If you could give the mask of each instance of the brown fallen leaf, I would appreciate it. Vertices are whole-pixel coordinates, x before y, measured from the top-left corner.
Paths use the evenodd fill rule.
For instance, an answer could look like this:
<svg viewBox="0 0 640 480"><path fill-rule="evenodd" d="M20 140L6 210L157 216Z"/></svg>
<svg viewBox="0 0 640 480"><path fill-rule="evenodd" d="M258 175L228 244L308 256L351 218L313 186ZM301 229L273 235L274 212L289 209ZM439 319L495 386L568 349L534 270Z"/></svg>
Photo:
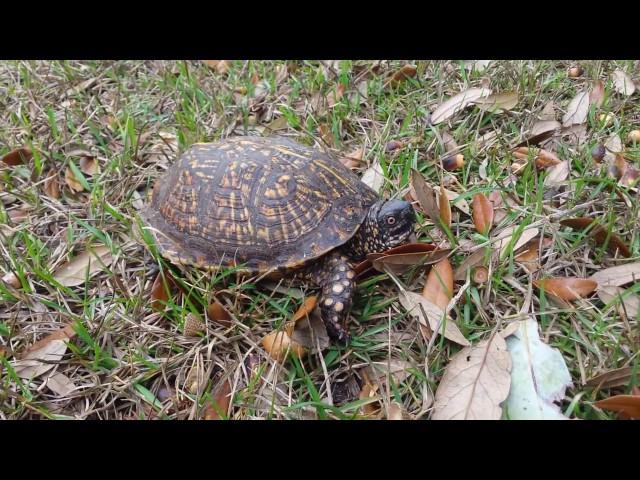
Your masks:
<svg viewBox="0 0 640 480"><path fill-rule="evenodd" d="M292 322L297 322L302 319L310 315L316 307L318 298L317 295L306 297L303 303L294 314L292 318Z"/></svg>
<svg viewBox="0 0 640 480"><path fill-rule="evenodd" d="M542 142L548 138L550 138L554 133L559 132L562 127L561 123L555 120L542 120L544 121L539 121L534 124L531 130L531 134L532 136L527 142L528 145L535 145ZM542 137L542 135L546 134L549 133L549 136ZM541 138L535 138L539 136Z"/></svg>
<svg viewBox="0 0 640 480"><path fill-rule="evenodd" d="M213 297L211 302L207 308L207 315L210 320L219 324L228 329L233 323L232 317L230 313L224 305L215 297Z"/></svg>
<svg viewBox="0 0 640 480"><path fill-rule="evenodd" d="M326 101L328 108L332 108L336 106L341 100L344 95L346 88L345 84L339 83L336 87L329 92L326 98Z"/></svg>
<svg viewBox="0 0 640 480"><path fill-rule="evenodd" d="M15 273L11 272L9 272L2 277L2 282L16 289L20 288L21 284L18 278Z"/></svg>
<svg viewBox="0 0 640 480"><path fill-rule="evenodd" d="M540 238L535 238L530 240L522 251L515 256L514 260L525 267L530 273L533 273L540 269L540 258L542 255L540 250L541 244ZM545 249L550 247L553 243L553 239L548 237L542 237L542 248Z"/></svg>
<svg viewBox="0 0 640 480"><path fill-rule="evenodd" d="M504 111L510 111L517 105L519 97L517 92L502 92L504 93L494 94L479 98L473 102L482 110L489 111L496 113Z"/></svg>
<svg viewBox="0 0 640 480"><path fill-rule="evenodd" d="M422 252L417 252L397 253L385 255L386 254L369 254L368 258L372 263L373 268L381 272L385 272L390 271L395 274L403 274L417 266L426 266L440 261L451 253L451 249L436 249L428 253Z"/></svg>
<svg viewBox="0 0 640 480"><path fill-rule="evenodd" d="M263 338L262 343L264 349L273 359L279 362L283 362L289 352L298 357L299 358L303 358L306 354L306 349L301 345L292 340L291 336L293 333L295 322L288 322L285 326L283 330L275 331L268 334Z"/></svg>
<svg viewBox="0 0 640 480"><path fill-rule="evenodd" d="M23 352L13 366L17 375L23 379L33 379L47 372L55 367L56 362L60 361L66 352L68 341L74 338L76 334L71 325L66 326L46 336L29 347Z"/></svg>
<svg viewBox="0 0 640 480"><path fill-rule="evenodd" d="M439 216L442 223L447 229L451 229L452 215L451 206L447 195L444 187L441 187L438 199L439 211Z"/></svg>
<svg viewBox="0 0 640 480"><path fill-rule="evenodd" d="M589 379L585 384L587 386L597 387L599 389L604 389L625 386L629 385L632 377L637 378L640 373L640 369L629 366L604 372Z"/></svg>
<svg viewBox="0 0 640 480"><path fill-rule="evenodd" d="M572 125L585 123L587 119L589 108L589 91L582 91L577 93L575 97L571 100L563 117L563 126L568 127Z"/></svg>
<svg viewBox="0 0 640 480"><path fill-rule="evenodd" d="M455 140L448 130L443 130L441 134L444 145L444 149L445 153L450 154L458 153L459 147Z"/></svg>
<svg viewBox="0 0 640 480"><path fill-rule="evenodd" d="M470 346L469 342L462 334L449 315L445 315L444 311L421 295L405 290L401 290L398 296L400 302L406 311L419 321L423 325L431 329L431 331L444 335L447 339L464 346Z"/></svg>
<svg viewBox="0 0 640 480"><path fill-rule="evenodd" d="M69 287L84 284L85 280L107 267L113 262L113 257L109 248L102 245L92 247L92 248L77 255L74 259L58 268L52 277L62 285Z"/></svg>
<svg viewBox="0 0 640 480"><path fill-rule="evenodd" d="M589 94L589 103L596 106L598 108L602 106L604 99L605 92L604 83L600 80L596 80Z"/></svg>
<svg viewBox="0 0 640 480"><path fill-rule="evenodd" d="M299 345L312 351L316 351L317 349L324 350L330 346L330 340L326 328L322 319L318 308L313 308L308 315L303 315L296 321L295 326L291 335L291 339L294 343ZM303 305L300 310L305 311L309 306Z"/></svg>
<svg viewBox="0 0 640 480"><path fill-rule="evenodd" d="M387 408L387 414L386 416L387 420L404 420L404 411L402 405L394 401L395 402L391 402Z"/></svg>
<svg viewBox="0 0 640 480"><path fill-rule="evenodd" d="M55 170L50 170L45 180L43 189L45 194L49 197L55 199L60 199L60 186L59 182L58 175Z"/></svg>
<svg viewBox="0 0 640 480"><path fill-rule="evenodd" d="M428 275L422 292L422 296L438 307L444 312L453 296L453 271L448 258L444 258L433 266Z"/></svg>
<svg viewBox="0 0 640 480"><path fill-rule="evenodd" d="M84 189L83 185L78 181L70 167L67 167L65 171L65 182L70 189L74 192L82 192Z"/></svg>
<svg viewBox="0 0 640 480"><path fill-rule="evenodd" d="M630 283L640 281L640 262L636 262L634 263L629 263L601 270L591 276L590 278L598 283L600 287L611 285L612 286L621 286Z"/></svg>
<svg viewBox="0 0 640 480"><path fill-rule="evenodd" d="M166 281L163 281L163 275L159 272L154 281L151 290L150 298L151 302L151 308L155 311L164 311L167 306L169 298L176 294L178 290L176 283L169 271L165 271L164 274Z"/></svg>
<svg viewBox="0 0 640 480"><path fill-rule="evenodd" d="M612 233L608 235L606 230L602 226L598 224L597 220L585 217L579 217L575 218L565 219L560 222L563 226L568 226L576 230L584 230L589 229L588 233L600 246L604 246L607 242L607 249L613 256L617 251L623 256L628 258L632 256L630 249L626 245L616 234Z"/></svg>
<svg viewBox="0 0 640 480"><path fill-rule="evenodd" d="M49 389L60 397L66 397L76 389L77 387L70 378L59 372L57 372L52 375L46 379L46 384Z"/></svg>
<svg viewBox="0 0 640 480"><path fill-rule="evenodd" d="M445 101L434 110L431 115L431 123L435 125L448 119L474 102L483 97L491 95L491 90L484 88L471 88L461 92Z"/></svg>
<svg viewBox="0 0 640 480"><path fill-rule="evenodd" d="M626 73L620 69L616 69L612 74L612 78L615 91L622 94L626 96L630 96L635 92L636 88L634 83L630 76Z"/></svg>
<svg viewBox="0 0 640 480"><path fill-rule="evenodd" d="M214 70L221 75L223 75L227 73L232 63L228 60L202 60L206 65Z"/></svg>
<svg viewBox="0 0 640 480"><path fill-rule="evenodd" d="M92 176L100 172L99 164L95 157L83 156L79 162L79 167L82 172L87 175Z"/></svg>
<svg viewBox="0 0 640 480"><path fill-rule="evenodd" d="M2 161L6 164L11 166L15 166L28 163L33 155L31 149L26 147L22 147L14 150L8 153L2 157Z"/></svg>
<svg viewBox="0 0 640 480"><path fill-rule="evenodd" d="M621 316L632 319L637 319L640 312L640 297L636 294L630 292L620 287L609 285L599 286L596 292L603 303L608 304L612 302L618 306L618 310Z"/></svg>
<svg viewBox="0 0 640 480"><path fill-rule="evenodd" d="M556 155L544 149L540 149L529 147L518 147L513 152L514 157L520 160L529 160L529 158L533 158L537 169L544 169L551 166L559 164L561 161Z"/></svg>
<svg viewBox="0 0 640 480"><path fill-rule="evenodd" d="M365 150L364 146L359 148L351 152L340 158L340 162L348 168L352 169L358 167L362 163L364 156Z"/></svg>
<svg viewBox="0 0 640 480"><path fill-rule="evenodd" d="M364 381L359 396L359 400L374 400L361 406L362 417L371 419L380 418L382 413L381 410L381 406L378 393L379 385L373 384L366 372L363 372Z"/></svg>
<svg viewBox="0 0 640 480"><path fill-rule="evenodd" d="M230 380L226 379L218 385L217 385L214 392L212 392L212 400L207 402L206 406L203 413L203 420L219 420L224 418L227 416L231 399L232 386Z"/></svg>
<svg viewBox="0 0 640 480"><path fill-rule="evenodd" d="M434 412L432 416L432 420L499 420L503 414L501 404L507 397L510 391L512 362L504 339L501 335L495 334L490 339L481 341L476 345L465 348L456 354L448 364L435 396Z"/></svg>
<svg viewBox="0 0 640 480"><path fill-rule="evenodd" d="M613 411L624 414L631 418L636 419L640 418L640 395L616 395L594 403L595 406L602 409Z"/></svg>
<svg viewBox="0 0 640 480"><path fill-rule="evenodd" d="M546 278L532 281L536 287L564 300L570 301L586 297L595 291L598 286L597 282L593 280L585 278L563 277L557 277L553 278Z"/></svg>
<svg viewBox="0 0 640 480"><path fill-rule="evenodd" d="M397 86L409 78L413 77L417 74L417 70L416 66L407 64L402 67L392 75L392 76L385 84L385 88Z"/></svg>
<svg viewBox="0 0 640 480"><path fill-rule="evenodd" d="M420 205L424 211L434 224L439 225L440 212L438 207L434 190L426 181L423 175L416 170L412 169L411 180L411 186Z"/></svg>
<svg viewBox="0 0 640 480"><path fill-rule="evenodd" d="M494 213L493 206L486 196L482 192L474 195L472 204L473 212L473 219L476 229L480 234L484 235L488 234L493 224Z"/></svg>

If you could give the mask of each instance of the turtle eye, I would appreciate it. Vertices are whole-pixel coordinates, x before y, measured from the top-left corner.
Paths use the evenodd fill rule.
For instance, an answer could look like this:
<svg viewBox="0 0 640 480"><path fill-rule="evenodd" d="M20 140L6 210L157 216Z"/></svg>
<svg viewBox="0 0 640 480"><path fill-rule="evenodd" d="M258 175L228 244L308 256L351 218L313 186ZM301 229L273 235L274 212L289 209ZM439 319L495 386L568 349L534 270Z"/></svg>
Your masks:
<svg viewBox="0 0 640 480"><path fill-rule="evenodd" d="M387 218L387 224L390 225L394 225L396 222L396 218L392 216L391 216Z"/></svg>

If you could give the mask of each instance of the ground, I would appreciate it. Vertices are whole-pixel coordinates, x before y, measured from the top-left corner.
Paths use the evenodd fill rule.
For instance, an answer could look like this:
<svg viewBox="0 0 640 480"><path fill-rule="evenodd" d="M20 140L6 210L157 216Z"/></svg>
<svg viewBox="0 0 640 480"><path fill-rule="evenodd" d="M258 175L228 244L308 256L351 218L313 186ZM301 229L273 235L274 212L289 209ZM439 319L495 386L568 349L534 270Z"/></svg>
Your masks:
<svg viewBox="0 0 640 480"><path fill-rule="evenodd" d="M236 419L349 418L388 416L392 404L405 418L430 419L434 397L449 360L461 347L440 337L430 343L399 302L397 285L381 271L360 281L349 325L354 341L347 349L332 346L280 361L269 356L262 343L266 334L283 328L311 291L307 286L277 289L237 277L232 271L207 272L176 267L163 259L140 231L139 213L155 181L187 146L239 134L284 135L328 151L340 158L364 148L351 165L359 175L378 161L384 176L381 194L408 196L412 168L418 170L432 186L444 185L470 204L475 194L497 192L506 199L494 229L533 224L552 241L542 255L540 268L531 272L510 255L490 265L487 282L457 281L454 295L465 288L450 314L467 340L477 344L501 324L522 314L523 302L530 302L526 313L539 322L543 340L561 352L573 380L561 404L562 413L574 419L616 418L592 404L612 392L585 385L588 379L602 372L638 363L639 322L593 296L559 307L531 284L542 277L587 277L606 267L620 264L620 256L558 222L565 217L596 217L637 256L639 252L637 191L620 186L608 175L606 165L592 160L591 148L618 133L623 142L640 124L638 93L628 97L613 90L610 74L620 68L637 80L640 70L637 62L495 61L474 69L465 61L297 62L132 61L0 62L0 157L22 146L32 152L23 164L0 165L0 353L0 418L158 419L227 417ZM525 138L551 100L560 121L572 98L599 78L605 82L604 103L591 109L582 133L556 136L543 146L569 165L570 175L559 187L544 181L549 171L528 165L514 176L512 148ZM476 232L472 218L454 204L451 231L444 235L419 208L419 240L453 249L449 259L455 270L486 237ZM500 113L471 106L432 126L428 117L441 102L472 86L519 94L516 106ZM25 381L15 372L16 362L36 342L71 324L69 347L47 373ZM98 245L110 263L69 286L60 281L62 268ZM443 170L441 161L452 137L465 163L452 171ZM231 314L228 323L215 321L205 312L215 296ZM400 277L408 290L422 291L426 275L422 271ZM164 297L152 288L159 274L179 285ZM183 328L196 317L204 322L203 332L188 335ZM630 143L624 152L629 163L640 161L640 149ZM573 79L566 71L579 64L585 71ZM599 114L612 113L610 122Z"/></svg>

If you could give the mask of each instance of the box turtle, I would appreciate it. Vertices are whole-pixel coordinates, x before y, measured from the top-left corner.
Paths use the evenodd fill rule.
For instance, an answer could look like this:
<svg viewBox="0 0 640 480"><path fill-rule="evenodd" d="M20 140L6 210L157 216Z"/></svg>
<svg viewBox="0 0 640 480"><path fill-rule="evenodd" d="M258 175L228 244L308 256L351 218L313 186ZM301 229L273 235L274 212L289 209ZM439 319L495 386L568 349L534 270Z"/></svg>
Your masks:
<svg viewBox="0 0 640 480"><path fill-rule="evenodd" d="M283 137L236 137L213 143L193 144L154 186L149 205L142 217L152 232L161 253L172 262L204 269L235 267L246 274L291 273L300 278L311 281L322 289L319 304L322 318L332 339L346 344L350 338L344 326L354 293L354 263L362 260L367 253L380 252L406 242L413 231L415 214L411 204L398 200L383 200L350 170L326 154Z"/></svg>

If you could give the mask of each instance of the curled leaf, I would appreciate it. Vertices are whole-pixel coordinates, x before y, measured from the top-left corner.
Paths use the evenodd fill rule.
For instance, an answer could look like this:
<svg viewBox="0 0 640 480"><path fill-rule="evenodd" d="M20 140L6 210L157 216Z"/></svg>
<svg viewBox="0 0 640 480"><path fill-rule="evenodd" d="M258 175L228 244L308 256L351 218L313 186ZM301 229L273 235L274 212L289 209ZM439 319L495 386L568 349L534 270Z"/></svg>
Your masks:
<svg viewBox="0 0 640 480"><path fill-rule="evenodd" d="M409 78L413 77L417 74L417 70L416 66L407 64L402 67L397 71L393 75L388 81L385 85L385 87L393 87L397 86L404 81Z"/></svg>
<svg viewBox="0 0 640 480"><path fill-rule="evenodd" d="M439 216L442 224L448 228L452 227L451 226L452 215L450 203L447 195L445 190L442 186L440 189L439 198L438 205L439 203Z"/></svg>
<svg viewBox="0 0 640 480"><path fill-rule="evenodd" d="M491 90L484 88L472 88L461 92L445 101L432 112L431 117L431 123L435 125L448 119L458 112L462 110L472 103L481 98L488 96L492 93Z"/></svg>
<svg viewBox="0 0 640 480"><path fill-rule="evenodd" d="M2 161L7 165L14 166L24 164L29 162L33 155L31 149L26 147L22 147L14 150L8 153L2 157Z"/></svg>
<svg viewBox="0 0 640 480"><path fill-rule="evenodd" d="M630 250L626 245L616 234L612 233L609 235L605 229L594 219L583 217L578 217L576 218L565 219L560 222L561 224L577 230L584 230L589 229L589 235L601 246L607 244L607 248L610 253L615 255L616 251L627 258L633 256Z"/></svg>
<svg viewBox="0 0 640 480"><path fill-rule="evenodd" d="M211 401L207 402L204 412L203 417L204 420L219 420L225 417L227 414L231 400L232 384L227 378L222 383L216 387L213 393Z"/></svg>
<svg viewBox="0 0 640 480"><path fill-rule="evenodd" d="M217 298L213 297L212 301L207 308L207 312L208 318L212 321L217 323L227 328L233 324L231 315L224 305L220 302Z"/></svg>
<svg viewBox="0 0 640 480"><path fill-rule="evenodd" d="M448 258L444 258L432 267L429 273L422 293L423 297L444 311L445 311L453 295L453 271Z"/></svg>
<svg viewBox="0 0 640 480"><path fill-rule="evenodd" d="M595 406L602 409L613 411L625 414L632 419L636 419L640 418L640 395L616 395L594 403Z"/></svg>
<svg viewBox="0 0 640 480"><path fill-rule="evenodd" d="M474 103L482 110L494 112L510 111L518 104L518 92L503 92L505 93L494 94L475 100Z"/></svg>

